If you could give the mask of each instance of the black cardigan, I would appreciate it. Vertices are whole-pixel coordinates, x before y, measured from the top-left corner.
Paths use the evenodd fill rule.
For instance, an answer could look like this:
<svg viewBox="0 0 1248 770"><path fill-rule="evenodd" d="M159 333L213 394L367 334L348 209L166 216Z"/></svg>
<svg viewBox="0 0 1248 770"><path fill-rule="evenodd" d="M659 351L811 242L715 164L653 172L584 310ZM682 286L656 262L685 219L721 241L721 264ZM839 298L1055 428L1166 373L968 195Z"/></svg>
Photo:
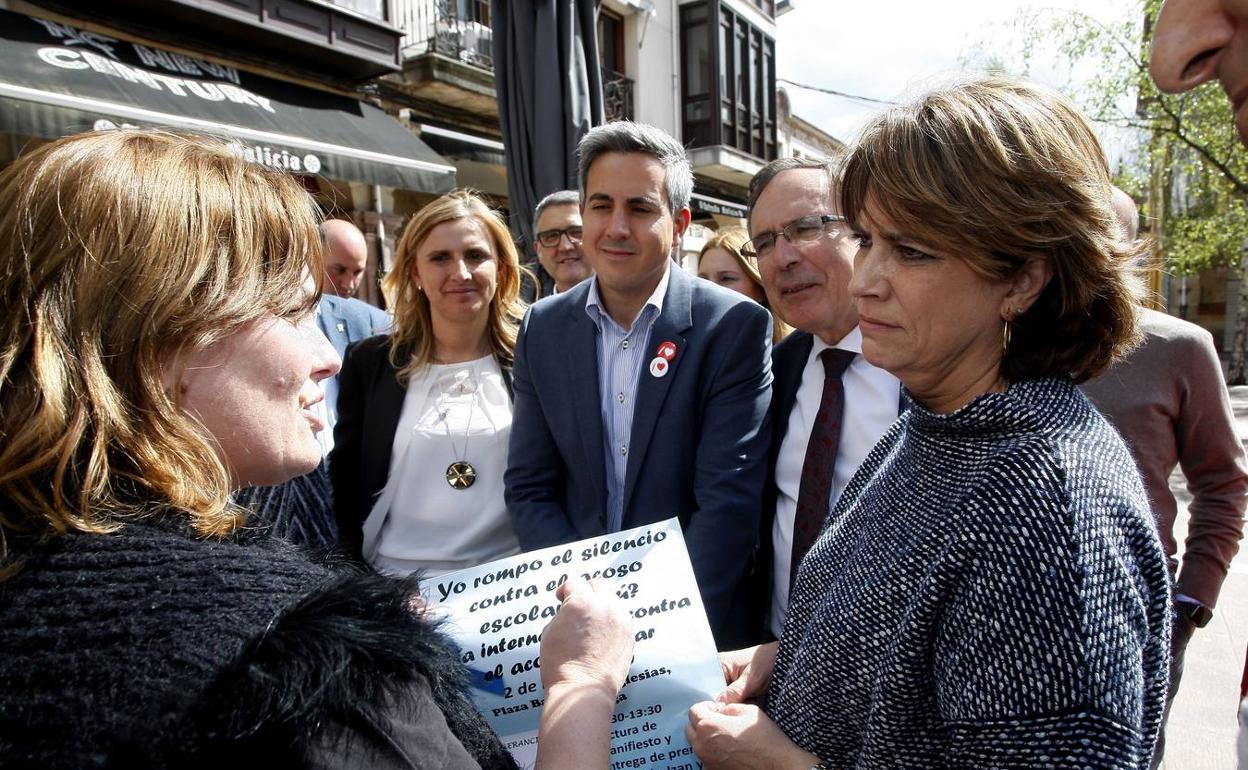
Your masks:
<svg viewBox="0 0 1248 770"><path fill-rule="evenodd" d="M0 585L0 763L15 767L65 768L350 767L515 767L512 760L466 697L466 674L453 647L411 608L416 584L311 563L297 548L270 538L223 541L198 539L173 516L127 525L115 535L71 534L39 542L10 541L11 553L21 564L20 571Z"/></svg>

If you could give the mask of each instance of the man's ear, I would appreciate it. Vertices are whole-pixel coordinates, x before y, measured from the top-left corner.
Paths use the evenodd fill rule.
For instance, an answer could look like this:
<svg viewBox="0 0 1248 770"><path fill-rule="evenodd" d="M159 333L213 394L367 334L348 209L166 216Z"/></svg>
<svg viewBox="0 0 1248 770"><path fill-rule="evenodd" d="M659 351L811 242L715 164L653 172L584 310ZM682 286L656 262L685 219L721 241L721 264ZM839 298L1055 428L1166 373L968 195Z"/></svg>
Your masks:
<svg viewBox="0 0 1248 770"><path fill-rule="evenodd" d="M689 207L683 208L673 216L674 228L674 238L673 247L680 241L684 233L691 223L691 212Z"/></svg>
<svg viewBox="0 0 1248 770"><path fill-rule="evenodd" d="M1002 300L1001 313L1003 318L1010 320L1028 311L1054 276L1050 259L1039 257L1028 260L1011 279L1011 288Z"/></svg>

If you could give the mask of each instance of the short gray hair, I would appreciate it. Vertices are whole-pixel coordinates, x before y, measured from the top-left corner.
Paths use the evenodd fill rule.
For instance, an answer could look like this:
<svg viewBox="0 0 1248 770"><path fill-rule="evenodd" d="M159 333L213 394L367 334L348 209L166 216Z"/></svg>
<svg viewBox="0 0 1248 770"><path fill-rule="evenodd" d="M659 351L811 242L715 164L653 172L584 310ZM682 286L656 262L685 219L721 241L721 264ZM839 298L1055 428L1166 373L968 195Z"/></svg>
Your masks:
<svg viewBox="0 0 1248 770"><path fill-rule="evenodd" d="M665 189L670 210L673 215L689 207L693 186L692 168L684 148L678 141L664 131L651 125L626 121L616 121L591 129L578 144L580 197L583 205L588 172L593 162L601 155L608 152L641 153L654 157L665 170Z"/></svg>
<svg viewBox="0 0 1248 770"><path fill-rule="evenodd" d="M538 230L538 223L542 214L546 208L556 205L575 205L579 208L581 201L580 193L575 190L561 190L549 194L540 201L535 208L533 216L533 236L535 240Z"/></svg>
<svg viewBox="0 0 1248 770"><path fill-rule="evenodd" d="M781 173L792 170L807 169L823 170L828 178L830 190L834 190L839 180L839 160L810 157L787 157L773 160L756 173L750 182L747 201L747 227L752 216L757 201L767 186Z"/></svg>

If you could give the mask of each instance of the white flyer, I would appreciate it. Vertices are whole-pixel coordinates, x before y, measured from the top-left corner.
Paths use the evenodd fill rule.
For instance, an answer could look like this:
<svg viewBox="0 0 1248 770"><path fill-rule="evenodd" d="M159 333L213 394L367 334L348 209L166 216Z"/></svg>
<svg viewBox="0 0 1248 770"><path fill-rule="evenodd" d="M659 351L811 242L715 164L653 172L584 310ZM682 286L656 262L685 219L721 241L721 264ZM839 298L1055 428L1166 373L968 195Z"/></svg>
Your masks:
<svg viewBox="0 0 1248 770"><path fill-rule="evenodd" d="M473 676L473 701L523 768L533 766L544 694L540 678L540 635L559 607L555 589L569 577L597 578L614 587L631 615L636 642L633 662L612 719L611 769L695 770L701 766L684 736L689 706L712 698L724 688L723 674L677 519L673 520L527 553L428 579L423 589L433 611L446 620L443 629L459 646L462 660Z"/></svg>

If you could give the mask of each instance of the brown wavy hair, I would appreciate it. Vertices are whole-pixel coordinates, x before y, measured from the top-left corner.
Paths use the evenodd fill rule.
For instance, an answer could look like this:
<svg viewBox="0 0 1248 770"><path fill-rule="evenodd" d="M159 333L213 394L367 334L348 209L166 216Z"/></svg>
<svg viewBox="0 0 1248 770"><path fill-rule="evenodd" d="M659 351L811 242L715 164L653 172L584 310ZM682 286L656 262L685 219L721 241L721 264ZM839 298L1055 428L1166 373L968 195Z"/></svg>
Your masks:
<svg viewBox="0 0 1248 770"><path fill-rule="evenodd" d="M704 244L698 255L699 266L703 256L713 249L720 248L730 254L746 276L750 280L764 292L764 298L761 304L771 313L773 329L773 345L782 340L791 330L769 305L756 258L745 256L740 249L749 241L749 234L745 229L738 227L730 227L716 232Z"/></svg>
<svg viewBox="0 0 1248 770"><path fill-rule="evenodd" d="M1064 375L1079 383L1097 375L1138 340L1135 307L1142 287L1133 265L1148 244L1125 242L1114 213L1108 164L1089 122L1065 96L1030 82L998 76L984 76L957 82L880 113L869 122L845 163L841 190L843 213L855 225L869 199L908 236L963 258L976 272L992 280L1010 279L1030 259L1045 259L1052 267L1053 277L1032 307L1013 321L1010 345L1001 362L1002 375L1009 381Z"/></svg>
<svg viewBox="0 0 1248 770"><path fill-rule="evenodd" d="M0 319L0 535L114 531L128 519L159 509L185 511L200 535L226 535L241 522L241 511L230 503L230 475L203 429L179 407L176 386L167 392L164 384L186 358L266 315L290 316L312 311L317 297L301 287L306 270L321 275L316 206L294 178L242 161L221 141L153 131L113 130L61 138L21 157L0 174L0 293L8 310Z"/></svg>
<svg viewBox="0 0 1248 770"><path fill-rule="evenodd" d="M418 249L434 228L443 223L471 218L482 226L490 238L498 264L497 289L490 303L487 330L493 354L504 367L512 365L519 324L526 307L519 295L522 269L516 248L504 220L474 190L460 189L439 197L416 213L406 225L398 243L393 267L383 280L383 289L394 314L393 331L390 338L389 360L397 371L399 380L405 382L420 369L433 361L434 345L430 305L425 294L417 289L412 277Z"/></svg>

